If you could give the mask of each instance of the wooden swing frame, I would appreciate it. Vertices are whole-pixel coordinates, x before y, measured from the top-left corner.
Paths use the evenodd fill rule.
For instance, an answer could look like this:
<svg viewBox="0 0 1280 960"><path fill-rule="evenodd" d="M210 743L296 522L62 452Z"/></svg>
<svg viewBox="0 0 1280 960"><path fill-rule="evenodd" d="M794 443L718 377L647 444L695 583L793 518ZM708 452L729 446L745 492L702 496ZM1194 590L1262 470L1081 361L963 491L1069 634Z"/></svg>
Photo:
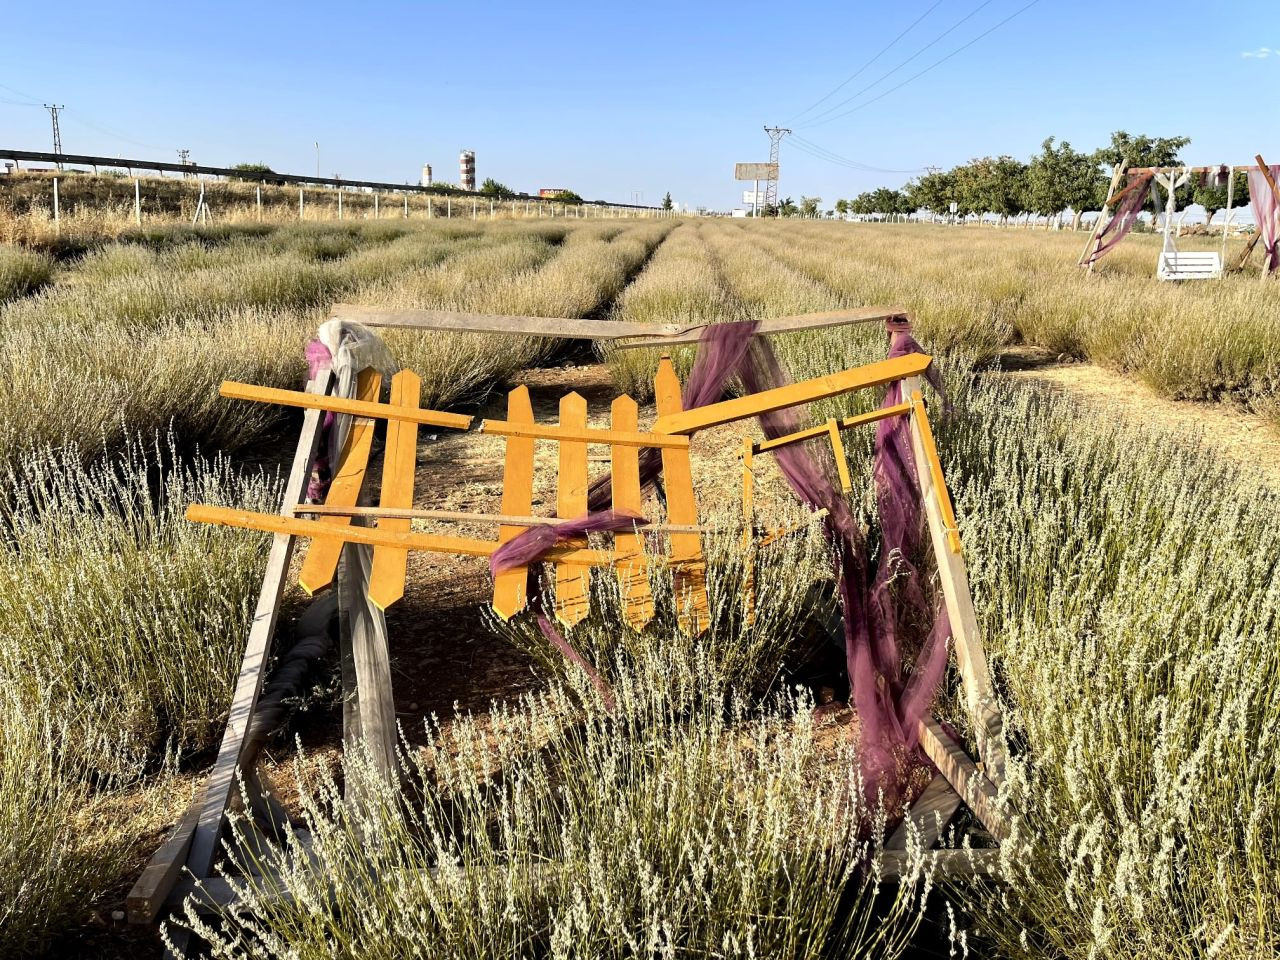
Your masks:
<svg viewBox="0 0 1280 960"><path fill-rule="evenodd" d="M292 824L258 758L259 742L246 738L261 690L296 539L312 541L297 578L309 593L336 586L344 661L344 743L357 732L384 776L397 777L395 724L387 636L381 612L402 597L409 550L485 556L529 526L553 520L531 516L534 443L549 440L559 445L558 517L580 517L586 510L588 445L609 446L615 509L641 513L638 455L642 446L662 451L668 522L653 526L667 536L681 631L705 629L708 617L699 520L689 460L689 440L698 431L804 403L901 381L905 402L770 440L742 440L744 545L754 549L752 470L754 456L823 436L832 444L844 488L850 487L840 432L891 417L907 417L930 541L950 622L964 699L982 767L933 718L920 722L921 747L940 771L885 846L880 867L889 876L909 869L908 834L914 832L927 850L965 804L999 845L1009 833L997 800L1006 764L1002 718L982 646L954 514L921 392L921 379L932 358L912 354L689 410L681 408L679 380L665 355L655 378L656 423L648 433L638 430L636 401L623 395L612 402L610 430L588 428L586 402L574 393L561 398L559 425L535 424L527 387L510 391L506 421L484 420L481 430L505 437L503 508L496 516L412 509L418 425L465 430L474 418L418 408L420 382L410 370L392 377L389 402L378 402L382 378L373 370L360 372L353 397L333 396L337 378L324 369L300 392L224 383L224 397L301 407L303 419L279 514L264 514L224 507L191 505L189 520L269 531L274 536L217 760L187 813L148 864L126 899L130 922L149 924L193 895L203 910L235 904L233 888L213 873L239 780L243 783L253 826L266 838L306 835ZM695 342L702 328L524 317L480 318L470 327L459 326L458 314L337 307L336 319L419 329L466 329L550 337L627 338L623 346L665 346ZM638 530L616 533L611 551L571 543L547 555L555 570L557 618L571 627L587 614L587 569L610 566L621 583L629 625L642 629L654 616L643 543ZM323 410L353 418L324 505L302 503L320 439ZM764 322L769 334L855 323L907 320L905 310L873 308ZM929 851L925 866L948 875L991 872L999 848ZM500 525L495 541L412 532L412 519L426 515L436 520L480 518ZM494 609L505 618L526 606L527 570L521 567L495 577ZM362 505L376 418L388 421L379 505ZM371 573L362 578L352 557L372 549Z"/></svg>

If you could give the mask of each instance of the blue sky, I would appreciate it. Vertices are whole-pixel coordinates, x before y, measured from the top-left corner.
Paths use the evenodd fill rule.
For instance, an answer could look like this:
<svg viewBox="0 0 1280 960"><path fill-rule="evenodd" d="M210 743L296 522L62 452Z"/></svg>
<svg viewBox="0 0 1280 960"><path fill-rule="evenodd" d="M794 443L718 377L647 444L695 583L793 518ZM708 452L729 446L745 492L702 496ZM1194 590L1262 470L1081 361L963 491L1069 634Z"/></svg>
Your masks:
<svg viewBox="0 0 1280 960"><path fill-rule="evenodd" d="M591 198L655 203L667 189L680 201L723 209L740 204L742 185L732 181L733 162L768 159L764 124L792 126L803 141L783 142L781 195L838 198L881 185L898 186L912 174L858 169L812 156L815 147L867 166L902 172L1003 152L1026 159L1049 134L1092 150L1114 130L1194 138L1183 159L1200 163L1250 163L1256 152L1280 162L1275 94L1280 78L1280 13L1273 0L1177 1L1139 8L1087 0L1002 0L806 3L488 4L223 3L215 7L141 3L118 7L80 2L50 7L9 3L0 19L0 148L49 149L49 114L15 100L66 103L62 124L65 151L171 160L185 146L197 162L218 165L261 160L284 172L315 172L318 140L322 174L398 182L417 179L423 162L432 162L437 178L456 181L459 149L475 149L478 172L521 190L563 185ZM841 89L808 113L805 109L856 73ZM837 111L823 112L866 87L870 87Z"/></svg>

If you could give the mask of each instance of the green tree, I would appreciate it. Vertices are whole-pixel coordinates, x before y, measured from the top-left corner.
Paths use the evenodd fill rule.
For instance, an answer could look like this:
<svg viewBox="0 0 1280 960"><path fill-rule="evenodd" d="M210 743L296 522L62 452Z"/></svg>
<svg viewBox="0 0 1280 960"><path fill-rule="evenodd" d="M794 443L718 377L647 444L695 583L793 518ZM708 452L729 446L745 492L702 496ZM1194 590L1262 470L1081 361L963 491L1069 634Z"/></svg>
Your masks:
<svg viewBox="0 0 1280 960"><path fill-rule="evenodd" d="M261 162L255 163L239 163L229 168L234 171L233 178L239 180L257 180L268 175L274 175L275 171L266 164Z"/></svg>
<svg viewBox="0 0 1280 960"><path fill-rule="evenodd" d="M849 206L849 201L845 199L839 199L835 202L834 207L835 213L842 217L847 215L850 211Z"/></svg>
<svg viewBox="0 0 1280 960"><path fill-rule="evenodd" d="M492 178L487 178L482 184L479 190L480 194L493 197L500 199L509 199L515 196L515 192L503 184Z"/></svg>
<svg viewBox="0 0 1280 960"><path fill-rule="evenodd" d="M1219 186L1201 185L1197 176L1193 174L1193 184L1191 194L1191 201L1205 207L1207 221L1211 221L1218 211L1227 209L1228 187L1225 181ZM1232 208L1247 206L1250 201L1247 174L1242 171L1232 174L1231 197Z"/></svg>
<svg viewBox="0 0 1280 960"><path fill-rule="evenodd" d="M570 190L562 190L552 195L549 199L571 204L581 204L584 202L582 197L575 192Z"/></svg>
<svg viewBox="0 0 1280 960"><path fill-rule="evenodd" d="M1100 171L1096 154L1092 156L1076 152L1066 140L1055 147L1055 137L1049 137L1042 143L1042 152L1034 157L1026 169L1026 208L1045 217L1057 215L1069 207L1074 213L1072 228L1077 230L1083 212L1094 204L1100 184L1106 182Z"/></svg>
<svg viewBox="0 0 1280 960"><path fill-rule="evenodd" d="M788 197L779 203L777 210L777 216L790 217L796 216L798 212L798 208L792 198Z"/></svg>
<svg viewBox="0 0 1280 960"><path fill-rule="evenodd" d="M1192 141L1189 137L1152 137L1145 135L1132 136L1124 131L1112 132L1110 145L1096 150L1094 156L1098 163L1114 167L1122 163L1130 167L1154 167L1173 166L1179 163L1178 152Z"/></svg>
<svg viewBox="0 0 1280 960"><path fill-rule="evenodd" d="M1012 157L1003 156L979 158L955 170L957 199L961 213L996 214L1002 221L1025 211L1026 166Z"/></svg>
<svg viewBox="0 0 1280 960"><path fill-rule="evenodd" d="M661 207L664 210L669 210L673 209L673 201L669 190L664 196Z"/></svg>
<svg viewBox="0 0 1280 960"><path fill-rule="evenodd" d="M816 217L820 205L822 201L820 197L807 197L801 196L799 211L801 216L809 218Z"/></svg>
<svg viewBox="0 0 1280 960"><path fill-rule="evenodd" d="M950 203L957 200L955 171L936 171L924 175L908 183L904 189L906 203L911 211L924 209L939 215L946 215L949 211Z"/></svg>

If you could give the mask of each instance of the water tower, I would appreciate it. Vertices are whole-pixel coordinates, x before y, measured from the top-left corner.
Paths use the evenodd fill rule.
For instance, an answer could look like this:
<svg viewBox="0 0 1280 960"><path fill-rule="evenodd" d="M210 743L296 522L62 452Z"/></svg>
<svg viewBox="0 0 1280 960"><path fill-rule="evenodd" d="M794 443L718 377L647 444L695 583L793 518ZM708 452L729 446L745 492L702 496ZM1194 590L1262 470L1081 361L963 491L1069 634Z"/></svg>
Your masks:
<svg viewBox="0 0 1280 960"><path fill-rule="evenodd" d="M432 182L432 168L430 164L424 164L422 168L421 185L425 187L431 186Z"/></svg>
<svg viewBox="0 0 1280 960"><path fill-rule="evenodd" d="M475 152L470 150L462 150L460 156L460 187L466 191L475 191L476 187Z"/></svg>

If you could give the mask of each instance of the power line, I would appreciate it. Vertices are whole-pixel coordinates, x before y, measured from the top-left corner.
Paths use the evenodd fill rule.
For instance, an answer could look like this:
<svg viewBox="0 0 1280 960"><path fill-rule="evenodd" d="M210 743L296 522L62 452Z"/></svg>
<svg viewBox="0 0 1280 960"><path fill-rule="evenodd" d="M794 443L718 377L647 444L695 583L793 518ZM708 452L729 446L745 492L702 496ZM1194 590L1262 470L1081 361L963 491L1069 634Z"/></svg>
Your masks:
<svg viewBox="0 0 1280 960"><path fill-rule="evenodd" d="M994 0L984 0L976 8L934 38L910 56L873 81L840 102L827 108L805 122L804 127L826 122L823 118L851 102L881 83L944 39L991 4Z"/></svg>
<svg viewBox="0 0 1280 960"><path fill-rule="evenodd" d="M793 144L803 152L820 159L855 170L863 172L908 174L921 172L923 168L901 169L883 168L851 159L793 133Z"/></svg>
<svg viewBox="0 0 1280 960"><path fill-rule="evenodd" d="M828 99L872 65L886 52L891 48L943 2L943 0L938 0L926 10L921 15L856 71L818 100L799 112L787 122L791 123Z"/></svg>
<svg viewBox="0 0 1280 960"><path fill-rule="evenodd" d="M917 79L972 46L1038 3L1040 0L1030 0L1030 2L963 45L902 82L872 98L841 113L823 120L816 121L809 126L821 125L839 119L876 102Z"/></svg>

